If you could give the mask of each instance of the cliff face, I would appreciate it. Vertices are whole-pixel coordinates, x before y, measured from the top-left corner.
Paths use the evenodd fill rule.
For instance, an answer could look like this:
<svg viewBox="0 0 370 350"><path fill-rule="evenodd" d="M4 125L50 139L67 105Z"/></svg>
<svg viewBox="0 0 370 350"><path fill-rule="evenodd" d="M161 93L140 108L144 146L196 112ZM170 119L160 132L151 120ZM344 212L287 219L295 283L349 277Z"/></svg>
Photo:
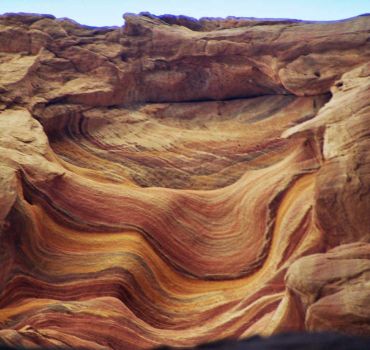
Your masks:
<svg viewBox="0 0 370 350"><path fill-rule="evenodd" d="M126 15L123 28L94 28L44 15L10 15L0 16L0 343L28 346L54 346L96 349L146 349L160 345L187 346L227 337L242 338L256 333L265 335L291 330L330 330L370 336L370 59L370 16L362 16L343 21L322 23L236 19L198 21L179 16Z"/></svg>

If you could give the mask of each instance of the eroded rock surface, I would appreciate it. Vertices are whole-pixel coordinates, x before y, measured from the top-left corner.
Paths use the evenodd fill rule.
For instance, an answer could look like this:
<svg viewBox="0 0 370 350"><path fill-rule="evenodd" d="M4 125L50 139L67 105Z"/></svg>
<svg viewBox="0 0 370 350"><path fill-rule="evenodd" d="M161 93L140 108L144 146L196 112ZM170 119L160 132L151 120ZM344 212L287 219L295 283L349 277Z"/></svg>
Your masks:
<svg viewBox="0 0 370 350"><path fill-rule="evenodd" d="M70 20L44 15L0 15L0 343L25 347L56 346L91 349L146 349L161 346L192 346L209 341L303 330L341 331L357 335L370 335L370 274L370 78L370 16L362 16L339 22L309 22L282 20L256 20L235 18L194 20L181 16L126 15L124 27L100 28L82 26Z"/></svg>

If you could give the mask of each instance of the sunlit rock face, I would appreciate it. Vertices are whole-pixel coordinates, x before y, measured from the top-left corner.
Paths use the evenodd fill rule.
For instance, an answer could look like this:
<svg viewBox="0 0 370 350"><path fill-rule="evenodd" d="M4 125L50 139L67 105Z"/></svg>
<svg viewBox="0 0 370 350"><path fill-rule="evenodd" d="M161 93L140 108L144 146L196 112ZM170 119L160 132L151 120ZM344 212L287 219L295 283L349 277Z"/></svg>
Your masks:
<svg viewBox="0 0 370 350"><path fill-rule="evenodd" d="M148 349L163 345L183 347L226 338L240 339L256 334L266 335L289 331L340 331L355 335L370 335L370 39L370 16L362 16L339 22L305 22L284 20L212 19L195 20L175 16L126 15L123 28L94 28L44 15L10 15L0 16L0 343L28 347L64 347L88 349Z"/></svg>

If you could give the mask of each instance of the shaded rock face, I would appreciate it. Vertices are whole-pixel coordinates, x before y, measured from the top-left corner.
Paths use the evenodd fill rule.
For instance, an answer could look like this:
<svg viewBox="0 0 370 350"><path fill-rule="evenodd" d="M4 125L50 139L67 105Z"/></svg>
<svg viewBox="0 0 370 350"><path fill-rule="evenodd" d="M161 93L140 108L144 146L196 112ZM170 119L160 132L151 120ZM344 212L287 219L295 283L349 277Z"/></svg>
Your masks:
<svg viewBox="0 0 370 350"><path fill-rule="evenodd" d="M239 340L224 340L200 345L195 347L187 348L193 350L197 349L210 350L298 350L358 350L368 350L370 345L370 338L349 336L340 334L326 332L314 333L301 333L287 333L275 335L267 338L263 338L258 336L254 336L247 339ZM10 350L25 349L9 346L0 346L0 350ZM169 347L164 347L156 348L159 350L182 349L177 347ZM41 349L48 350L46 348Z"/></svg>
<svg viewBox="0 0 370 350"><path fill-rule="evenodd" d="M123 28L93 28L50 16L8 14L0 18L0 342L10 346L97 349L149 349L162 345L186 347L227 338L238 339L257 334L267 335L290 331L338 331L356 335L370 335L370 137L370 65L370 16L362 16L339 22L270 21L232 18L194 20L180 16L126 15Z"/></svg>
<svg viewBox="0 0 370 350"><path fill-rule="evenodd" d="M280 334L264 338L258 336L254 336L247 339L237 341L235 340L226 340L204 344L196 347L189 348L187 349L220 350L305 350L367 350L370 345L370 340L367 338L348 336L340 334L326 332L314 333L301 333L288 333ZM162 347L157 350L165 350L176 349L176 348ZM3 350L13 350L11 349L0 349Z"/></svg>

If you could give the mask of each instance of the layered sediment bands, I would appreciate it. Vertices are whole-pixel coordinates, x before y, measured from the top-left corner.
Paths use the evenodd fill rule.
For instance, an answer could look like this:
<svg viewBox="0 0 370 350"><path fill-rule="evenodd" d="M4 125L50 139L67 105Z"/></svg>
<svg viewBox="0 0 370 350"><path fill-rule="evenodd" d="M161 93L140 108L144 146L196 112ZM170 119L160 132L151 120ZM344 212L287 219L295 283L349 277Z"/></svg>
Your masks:
<svg viewBox="0 0 370 350"><path fill-rule="evenodd" d="M95 169L101 164L100 170L110 181L123 182L129 179L132 183L142 187L152 186L191 189L214 189L233 184L248 170L260 169L276 163L289 155L297 142L278 138L283 130L298 122L303 117L312 118L316 112L328 99L326 95L315 97L297 97L280 95L222 102L180 103L170 104L151 104L136 108L102 108L84 111L82 106L79 112L59 126L59 130L54 130L51 140L51 148L63 159L81 168ZM61 109L64 105L56 105L48 108L47 113L52 113ZM270 123L273 116L274 124Z"/></svg>
<svg viewBox="0 0 370 350"><path fill-rule="evenodd" d="M369 335L369 246L370 242L369 199L369 16L362 16L345 21L324 23L238 19L214 20L167 16L127 15L123 28L94 28L46 15L1 15L0 20L0 322L0 342L15 346L97 349L148 349L163 345L184 347L225 338L242 338L255 334L267 335L292 330L337 330L359 335Z"/></svg>

